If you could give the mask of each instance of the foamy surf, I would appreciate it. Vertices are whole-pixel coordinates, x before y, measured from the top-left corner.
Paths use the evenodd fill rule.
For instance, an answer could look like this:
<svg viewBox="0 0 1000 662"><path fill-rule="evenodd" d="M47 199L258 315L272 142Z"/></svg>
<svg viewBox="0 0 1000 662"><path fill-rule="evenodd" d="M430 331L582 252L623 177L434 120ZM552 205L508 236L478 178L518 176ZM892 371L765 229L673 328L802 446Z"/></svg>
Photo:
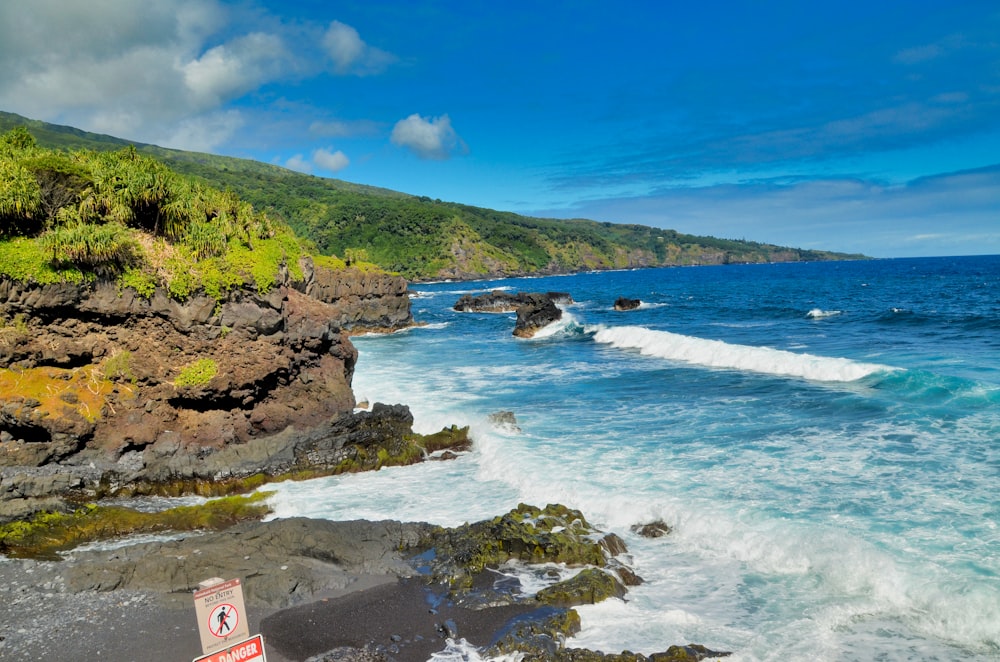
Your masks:
<svg viewBox="0 0 1000 662"><path fill-rule="evenodd" d="M637 349L644 355L707 367L739 370L829 382L852 382L877 372L894 370L888 366L854 361L849 359L825 357L770 348L733 344L633 326L599 327L593 337L596 342L623 349Z"/></svg>

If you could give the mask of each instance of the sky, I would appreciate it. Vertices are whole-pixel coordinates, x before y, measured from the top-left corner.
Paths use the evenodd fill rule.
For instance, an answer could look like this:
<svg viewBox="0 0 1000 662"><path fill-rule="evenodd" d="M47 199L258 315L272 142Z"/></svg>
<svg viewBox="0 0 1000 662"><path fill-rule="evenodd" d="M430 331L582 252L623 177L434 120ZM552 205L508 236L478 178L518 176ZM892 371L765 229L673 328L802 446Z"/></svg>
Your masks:
<svg viewBox="0 0 1000 662"><path fill-rule="evenodd" d="M144 143L260 160L299 171L433 198L537 216L637 223L693 234L888 257L1000 254L1000 5L995 0L788 2L587 1L247 0L0 0L0 110Z"/></svg>

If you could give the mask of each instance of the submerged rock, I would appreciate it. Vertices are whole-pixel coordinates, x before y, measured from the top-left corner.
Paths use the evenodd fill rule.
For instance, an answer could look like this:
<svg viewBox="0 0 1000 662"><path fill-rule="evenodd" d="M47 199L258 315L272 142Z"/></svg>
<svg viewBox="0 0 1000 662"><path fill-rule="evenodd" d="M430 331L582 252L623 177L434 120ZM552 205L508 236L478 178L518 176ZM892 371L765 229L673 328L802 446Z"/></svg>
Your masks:
<svg viewBox="0 0 1000 662"><path fill-rule="evenodd" d="M501 430L516 433L521 433L522 431L518 424L514 412L510 411L501 411L489 414L488 419L493 426Z"/></svg>
<svg viewBox="0 0 1000 662"><path fill-rule="evenodd" d="M649 538L659 538L672 532L672 528L661 520L656 521L644 524L636 524L631 527L631 531L641 536Z"/></svg>

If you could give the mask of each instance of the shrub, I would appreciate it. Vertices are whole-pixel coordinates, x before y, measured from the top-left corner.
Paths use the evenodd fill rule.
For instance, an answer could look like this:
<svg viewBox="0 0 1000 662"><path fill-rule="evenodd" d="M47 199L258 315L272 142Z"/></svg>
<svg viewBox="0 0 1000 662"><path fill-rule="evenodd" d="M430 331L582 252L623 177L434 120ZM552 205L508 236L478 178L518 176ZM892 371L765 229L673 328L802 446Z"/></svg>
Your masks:
<svg viewBox="0 0 1000 662"><path fill-rule="evenodd" d="M211 359L199 359L181 369L180 373L174 381L174 385L178 387L194 387L203 386L209 383L218 373L218 368L216 362Z"/></svg>

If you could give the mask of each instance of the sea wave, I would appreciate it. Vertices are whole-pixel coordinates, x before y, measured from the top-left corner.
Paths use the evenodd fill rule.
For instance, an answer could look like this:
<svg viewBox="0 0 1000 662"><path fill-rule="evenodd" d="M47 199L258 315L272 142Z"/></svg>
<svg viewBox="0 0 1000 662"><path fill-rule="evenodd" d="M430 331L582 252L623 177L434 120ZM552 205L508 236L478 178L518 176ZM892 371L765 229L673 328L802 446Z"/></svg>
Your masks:
<svg viewBox="0 0 1000 662"><path fill-rule="evenodd" d="M850 359L825 357L770 348L726 343L722 341L705 339L634 326L594 327L594 341L623 349L637 349L644 355L709 367L731 369L829 382L853 382L875 373L896 370L889 366L855 361Z"/></svg>
<svg viewBox="0 0 1000 662"><path fill-rule="evenodd" d="M823 310L818 308L814 308L809 311L806 316L812 319L822 319L837 316L842 314L842 311L838 310Z"/></svg>

